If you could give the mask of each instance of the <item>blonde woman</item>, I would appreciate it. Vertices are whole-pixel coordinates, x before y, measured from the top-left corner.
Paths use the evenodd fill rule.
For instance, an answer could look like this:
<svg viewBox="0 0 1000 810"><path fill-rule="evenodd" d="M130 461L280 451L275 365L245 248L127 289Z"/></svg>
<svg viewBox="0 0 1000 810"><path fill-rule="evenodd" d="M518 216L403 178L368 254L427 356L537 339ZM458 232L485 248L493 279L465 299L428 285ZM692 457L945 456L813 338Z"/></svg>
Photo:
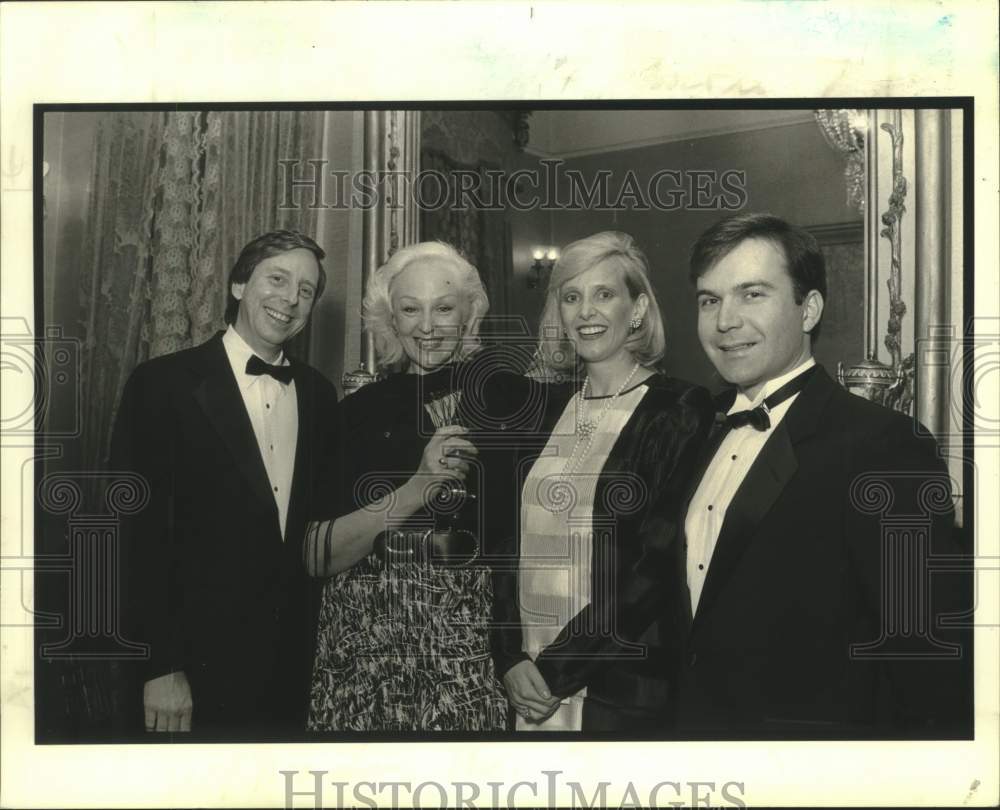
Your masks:
<svg viewBox="0 0 1000 810"><path fill-rule="evenodd" d="M656 367L665 349L664 328L643 253L626 233L603 232L573 243L564 250L551 275L540 327L540 352L549 367L566 372L578 382L547 398L552 407L545 423L551 435L526 474L521 495L518 575L498 578L499 612L503 617L494 634L495 656L515 712L517 730L640 731L658 729L666 723L670 700L670 663L675 653L668 621L683 583L677 576L679 503L715 413L708 391L661 374Z"/></svg>
<svg viewBox="0 0 1000 810"><path fill-rule="evenodd" d="M490 304L476 269L447 244L431 241L403 248L373 274L363 305L364 326L374 337L380 362L391 374L347 397L339 406L340 444L329 475L330 513L310 525L305 546L305 564L312 576L328 578L323 591L311 693L309 728L315 731L407 731L502 730L505 726L509 707L489 653L490 571L481 561L489 533L481 514L490 468L470 439L472 423L488 421L489 413L465 412L467 427L452 425L435 428L435 413L480 382L484 355L476 331ZM481 491L463 525L427 534L442 519L441 493L475 485ZM496 508L498 518L512 510Z"/></svg>

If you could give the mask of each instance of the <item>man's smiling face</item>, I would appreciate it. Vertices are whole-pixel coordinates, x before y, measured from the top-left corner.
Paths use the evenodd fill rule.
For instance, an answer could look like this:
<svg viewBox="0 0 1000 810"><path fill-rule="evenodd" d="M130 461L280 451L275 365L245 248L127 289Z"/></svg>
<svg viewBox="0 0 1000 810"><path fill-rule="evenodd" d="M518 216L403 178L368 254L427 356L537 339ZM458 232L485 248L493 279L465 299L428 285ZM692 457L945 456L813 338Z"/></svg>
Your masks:
<svg viewBox="0 0 1000 810"><path fill-rule="evenodd" d="M283 344L300 332L307 322L315 299L319 276L319 265L313 253L306 248L298 248L263 259L254 269L247 283L232 284L232 294L240 302L235 327L238 333L256 353L269 362L276 360Z"/></svg>
<svg viewBox="0 0 1000 810"><path fill-rule="evenodd" d="M738 245L697 279L699 340L712 363L723 377L753 399L766 382L792 370L811 356L811 340L809 333L819 321L823 303L821 294L814 290L807 293L801 302L796 302L793 284L782 249L768 240L751 238Z"/></svg>

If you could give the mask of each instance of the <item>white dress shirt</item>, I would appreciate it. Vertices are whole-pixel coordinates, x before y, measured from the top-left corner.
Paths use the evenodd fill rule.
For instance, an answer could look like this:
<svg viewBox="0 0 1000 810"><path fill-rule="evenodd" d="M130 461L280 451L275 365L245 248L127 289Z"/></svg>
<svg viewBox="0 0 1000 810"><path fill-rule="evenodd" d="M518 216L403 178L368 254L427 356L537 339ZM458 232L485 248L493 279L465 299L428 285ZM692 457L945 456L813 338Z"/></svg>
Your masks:
<svg viewBox="0 0 1000 810"><path fill-rule="evenodd" d="M268 374L252 375L246 373L247 362L255 353L230 324L223 337L223 344L250 419L278 511L281 533L284 538L294 467L298 428L298 415L295 383L283 384ZM287 360L282 353L275 365L288 365Z"/></svg>
<svg viewBox="0 0 1000 810"><path fill-rule="evenodd" d="M685 530L687 541L687 580L690 592L692 613L696 613L703 587L728 507L764 445L798 396L796 393L769 411L770 427L760 432L749 425L732 430L726 435L708 466L698 487L690 502L685 520ZM814 358L810 358L783 376L768 381L752 401L742 393L738 394L728 414L754 408L783 385L815 364Z"/></svg>

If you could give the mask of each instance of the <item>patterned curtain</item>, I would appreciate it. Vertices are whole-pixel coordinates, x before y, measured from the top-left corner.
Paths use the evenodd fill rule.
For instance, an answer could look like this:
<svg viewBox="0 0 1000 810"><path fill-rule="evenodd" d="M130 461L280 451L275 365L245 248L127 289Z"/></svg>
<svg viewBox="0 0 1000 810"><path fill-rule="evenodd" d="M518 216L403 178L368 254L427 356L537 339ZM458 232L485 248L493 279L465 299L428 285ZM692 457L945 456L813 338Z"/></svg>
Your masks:
<svg viewBox="0 0 1000 810"><path fill-rule="evenodd" d="M244 244L263 232L285 227L315 235L316 211L303 207L281 208L281 159L316 159L322 147L322 113L285 111L238 112L192 112L112 113L103 119L99 128L89 211L90 220L80 275L85 328L83 441L85 462L94 470L104 466L117 404L127 377L140 361L202 343L222 327L228 272ZM299 358L308 356L305 332L291 349Z"/></svg>
<svg viewBox="0 0 1000 810"><path fill-rule="evenodd" d="M138 361L148 356L147 333L153 241L153 223L166 123L162 113L109 114L98 128L85 238L79 268L83 321L81 427L83 459L89 469L102 469L114 411L127 376Z"/></svg>
<svg viewBox="0 0 1000 810"><path fill-rule="evenodd" d="M477 268L489 296L491 314L507 312L507 282L509 275L506 268L508 262L506 229L502 212L479 210L469 203L464 210L446 205L421 210L421 237L427 240L439 240L449 243ZM489 168L496 168L484 162L474 166L460 163L438 150L424 149L421 154L421 170L425 172L433 171L436 176L447 178L449 183L449 198L454 197L456 180L453 172L457 169L478 171L483 179L483 188L490 188L484 171ZM438 192L432 188L424 192L425 199L434 199Z"/></svg>

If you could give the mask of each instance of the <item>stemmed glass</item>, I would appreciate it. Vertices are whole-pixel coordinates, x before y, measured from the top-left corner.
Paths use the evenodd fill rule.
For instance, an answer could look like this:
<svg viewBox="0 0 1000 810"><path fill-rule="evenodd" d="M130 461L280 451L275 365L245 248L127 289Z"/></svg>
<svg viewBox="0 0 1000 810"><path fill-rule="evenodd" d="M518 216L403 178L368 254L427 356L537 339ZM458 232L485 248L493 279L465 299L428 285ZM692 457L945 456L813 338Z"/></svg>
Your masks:
<svg viewBox="0 0 1000 810"><path fill-rule="evenodd" d="M462 390L449 391L432 393L424 405L425 409L428 413L435 429L453 425L461 425L460 408L462 397ZM446 501L455 501L455 511L458 511L467 499L474 499L474 495L468 491L461 480L453 480L445 487ZM460 457L460 453L456 452L453 454Z"/></svg>
<svg viewBox="0 0 1000 810"><path fill-rule="evenodd" d="M434 558L438 564L455 565L468 565L478 558L480 551L479 542L474 532L467 526L470 516L463 513L464 508L477 499L476 495L468 490L462 481L457 479L449 479L438 488L432 508L444 515L444 526L438 525L431 535L450 538L450 543L442 549L437 549L432 541L430 553L440 555ZM446 390L430 393L424 404L433 425L437 429L447 426L464 424L460 414L462 390ZM461 458L463 454L457 448L450 455Z"/></svg>

